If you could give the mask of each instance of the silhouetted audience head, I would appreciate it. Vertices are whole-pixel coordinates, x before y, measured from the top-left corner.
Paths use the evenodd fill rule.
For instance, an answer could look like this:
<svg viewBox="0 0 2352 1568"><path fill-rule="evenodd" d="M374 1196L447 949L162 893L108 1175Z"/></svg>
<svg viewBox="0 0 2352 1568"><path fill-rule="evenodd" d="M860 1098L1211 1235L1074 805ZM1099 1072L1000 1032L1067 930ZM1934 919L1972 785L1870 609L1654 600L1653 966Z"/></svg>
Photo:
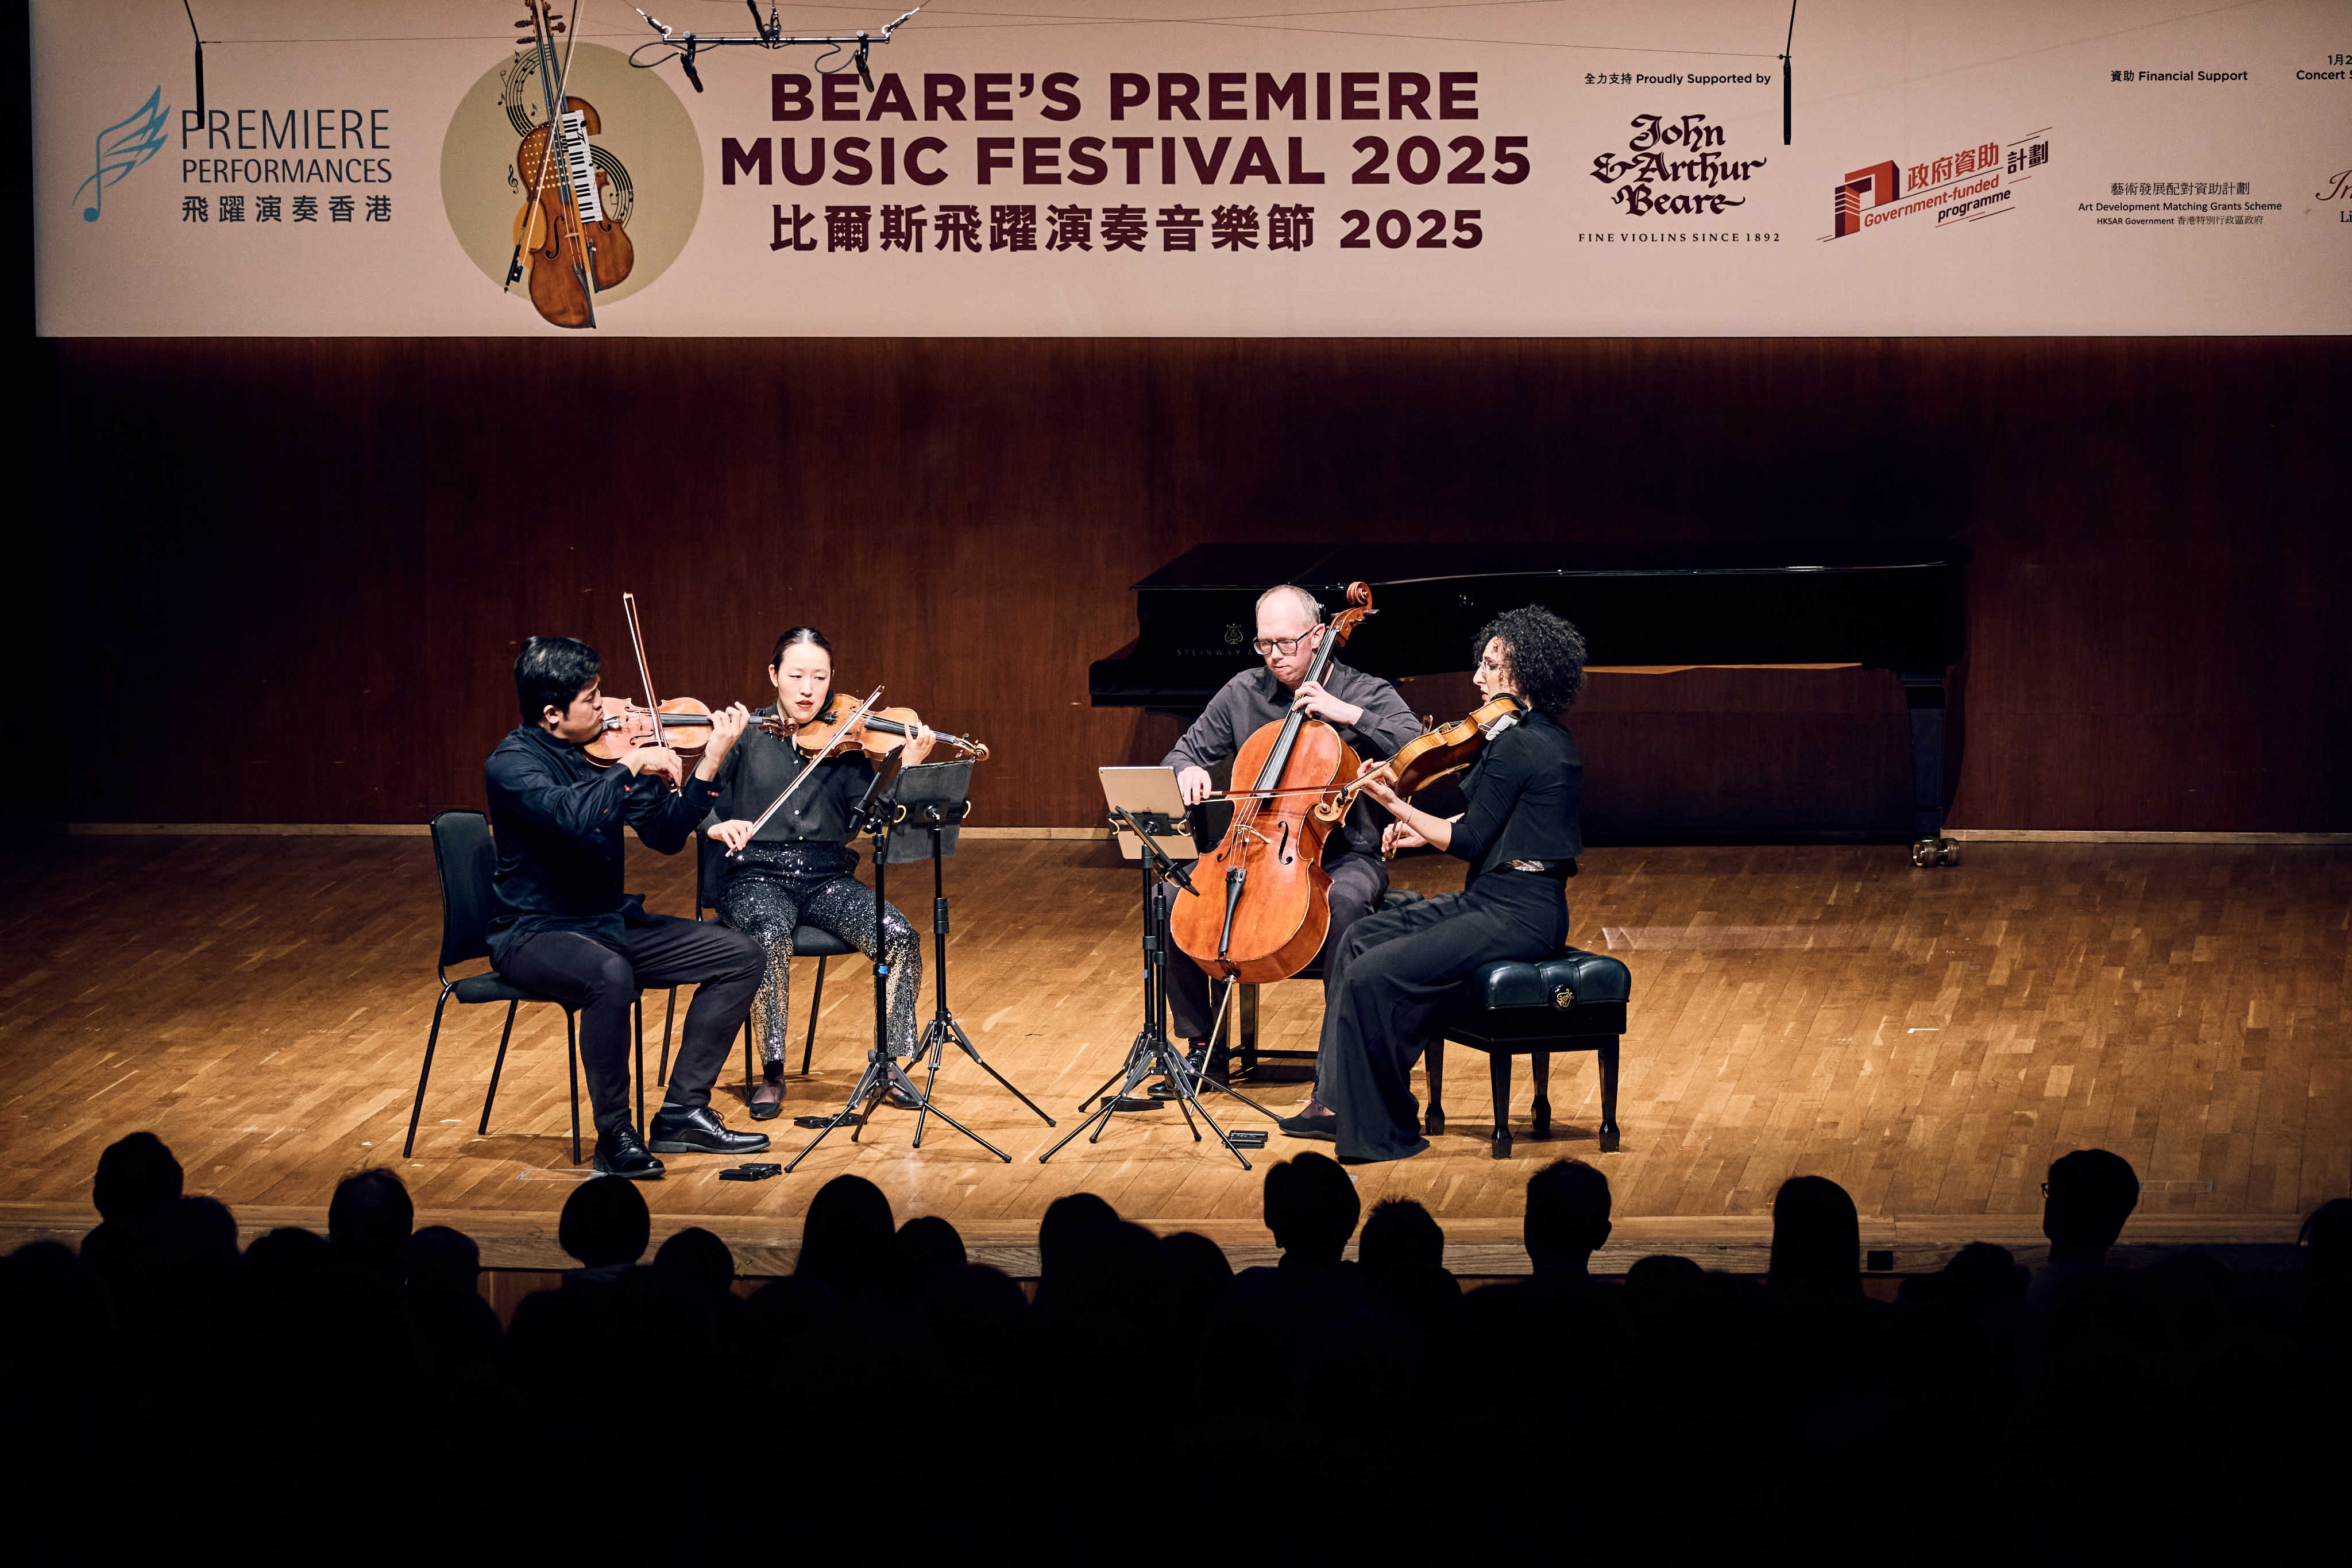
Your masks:
<svg viewBox="0 0 2352 1568"><path fill-rule="evenodd" d="M1040 1304L1056 1304L1056 1298L1067 1290L1075 1290L1078 1277L1087 1272L1108 1236L1120 1224L1114 1207L1097 1195L1080 1192L1055 1199L1046 1209L1039 1227L1040 1261L1037 1300Z"/></svg>
<svg viewBox="0 0 2352 1568"><path fill-rule="evenodd" d="M1557 1160L1534 1174L1527 1183L1523 1240L1531 1261L1537 1268L1567 1268L1581 1270L1588 1267L1591 1254L1604 1244L1612 1231L1612 1196L1606 1178L1599 1170L1580 1160Z"/></svg>
<svg viewBox="0 0 2352 1568"><path fill-rule="evenodd" d="M1768 1284L1776 1295L1835 1298L1861 1295L1859 1215L1849 1194L1835 1182L1818 1176L1797 1176L1784 1183L1775 1195Z"/></svg>
<svg viewBox="0 0 2352 1568"><path fill-rule="evenodd" d="M238 1255L238 1233L235 1218L226 1205L208 1196L184 1196L166 1205L157 1219L156 1260L166 1269L198 1268L235 1262Z"/></svg>
<svg viewBox="0 0 2352 1568"><path fill-rule="evenodd" d="M731 1292L737 1271L731 1250L721 1237L703 1226L685 1227L666 1239L655 1254L654 1268L682 1279L714 1296Z"/></svg>
<svg viewBox="0 0 2352 1568"><path fill-rule="evenodd" d="M154 1133L142 1131L129 1134L109 1146L100 1156L93 1184L92 1201L104 1221L120 1224L151 1220L184 1194L184 1172L178 1161Z"/></svg>
<svg viewBox="0 0 2352 1568"><path fill-rule="evenodd" d="M1158 1239L1159 1272L1167 1294L1167 1311L1181 1331L1188 1332L1208 1322L1231 1287L1234 1274L1228 1258L1214 1241L1194 1231L1178 1232Z"/></svg>
<svg viewBox="0 0 2352 1568"><path fill-rule="evenodd" d="M2352 1198L2336 1198L2321 1206L2308 1217L2299 1232L2298 1246L2301 1264L2310 1294L2312 1309L2341 1340L2343 1331L2352 1328Z"/></svg>
<svg viewBox="0 0 2352 1568"><path fill-rule="evenodd" d="M919 1298L931 1279L942 1273L966 1266L967 1253L960 1235L950 1222L939 1215L918 1215L900 1225L891 1246L891 1268L894 1283L903 1299Z"/></svg>
<svg viewBox="0 0 2352 1568"><path fill-rule="evenodd" d="M402 1180L391 1170L373 1168L357 1172L339 1184L329 1206L328 1237L339 1258L358 1274L397 1285L406 1278L406 1250L414 1226L415 1207Z"/></svg>
<svg viewBox="0 0 2352 1568"><path fill-rule="evenodd" d="M806 1216L795 1273L820 1280L844 1298L868 1297L880 1293L887 1281L896 1225L887 1198L873 1182L845 1173L826 1183L814 1195Z"/></svg>
<svg viewBox="0 0 2352 1568"><path fill-rule="evenodd" d="M1976 1319L1998 1309L2016 1305L2024 1300L2029 1281L2029 1269L2016 1262L2008 1249L1993 1244L1979 1242L1966 1245L1946 1264L1939 1275L1944 1303Z"/></svg>
<svg viewBox="0 0 2352 1568"><path fill-rule="evenodd" d="M1360 1201L1344 1168L1327 1156L1308 1152L1276 1163L1268 1170L1264 1185L1264 1220L1284 1254L1285 1265L1338 1264L1361 1214Z"/></svg>
<svg viewBox="0 0 2352 1568"><path fill-rule="evenodd" d="M560 1217L558 1238L562 1249L586 1268L611 1268L635 1263L644 1254L650 1240L650 1213L634 1181L598 1177L581 1184L566 1201Z"/></svg>
<svg viewBox="0 0 2352 1568"><path fill-rule="evenodd" d="M2104 1150L2079 1150L2063 1156L2048 1167L2042 1231L2052 1243L2053 1254L2085 1260L2097 1260L2113 1246L2139 1199L2139 1183L2130 1164L2120 1156Z"/></svg>
<svg viewBox="0 0 2352 1568"><path fill-rule="evenodd" d="M436 1225L418 1229L411 1236L408 1252L409 1285L419 1290L452 1292L471 1294L478 1290L480 1264L478 1245L468 1235L448 1226Z"/></svg>
<svg viewBox="0 0 2352 1568"><path fill-rule="evenodd" d="M1359 1244L1359 1259L1363 1268L1386 1274L1439 1270L1444 1268L1444 1237L1442 1229L1424 1205L1411 1198L1391 1198L1377 1204L1363 1223Z"/></svg>

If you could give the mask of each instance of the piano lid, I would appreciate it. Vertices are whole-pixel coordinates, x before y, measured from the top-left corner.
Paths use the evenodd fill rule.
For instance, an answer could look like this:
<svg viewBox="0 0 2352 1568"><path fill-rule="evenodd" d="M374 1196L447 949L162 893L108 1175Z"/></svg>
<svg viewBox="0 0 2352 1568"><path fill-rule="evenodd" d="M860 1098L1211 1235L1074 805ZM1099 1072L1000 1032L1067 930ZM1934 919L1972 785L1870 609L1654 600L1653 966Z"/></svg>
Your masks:
<svg viewBox="0 0 2352 1568"><path fill-rule="evenodd" d="M1196 547L1137 583L1139 637L1132 648L1092 666L1089 684L1095 705L1195 710L1232 674L1255 661L1248 647L1255 596L1276 583L1297 582L1333 606L1348 582L1370 582L1379 614L1365 622L1342 657L1356 667L1390 678L1468 669L1472 638L1492 615L1531 603L1555 609L1583 630L1594 666L1851 665L1938 674L1960 657L1965 547L1951 542L1818 544L1589 544L1546 541L1444 544L1213 544Z"/></svg>

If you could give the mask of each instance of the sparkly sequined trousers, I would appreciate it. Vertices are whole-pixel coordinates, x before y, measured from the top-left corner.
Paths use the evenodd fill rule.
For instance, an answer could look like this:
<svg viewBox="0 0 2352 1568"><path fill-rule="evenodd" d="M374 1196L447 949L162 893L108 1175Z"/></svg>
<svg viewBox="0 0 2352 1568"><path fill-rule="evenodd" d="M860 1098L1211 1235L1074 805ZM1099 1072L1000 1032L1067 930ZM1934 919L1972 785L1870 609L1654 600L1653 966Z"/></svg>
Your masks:
<svg viewBox="0 0 2352 1568"><path fill-rule="evenodd" d="M831 932L874 958L875 898L871 889L854 877L858 854L848 847L810 843L764 844L751 843L719 894L718 907L728 924L757 940L766 954L766 971L751 1014L769 1077L778 1076L786 1053L791 958L795 926L809 926ZM913 1054L921 972L920 940L898 910L886 904L883 912L883 959L891 968L889 1029L893 1054L903 1058Z"/></svg>

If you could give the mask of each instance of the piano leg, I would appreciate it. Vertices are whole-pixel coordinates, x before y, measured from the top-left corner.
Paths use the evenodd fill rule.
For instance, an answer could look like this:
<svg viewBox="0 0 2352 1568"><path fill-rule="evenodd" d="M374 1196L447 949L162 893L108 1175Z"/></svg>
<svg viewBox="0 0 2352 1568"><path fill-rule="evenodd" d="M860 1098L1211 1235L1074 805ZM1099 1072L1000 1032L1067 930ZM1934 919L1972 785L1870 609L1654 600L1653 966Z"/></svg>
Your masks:
<svg viewBox="0 0 2352 1568"><path fill-rule="evenodd" d="M1897 672L1906 695L1914 789L1913 863L1919 868L1956 865L1958 847L1943 835L1945 806L1943 794L1946 686L1941 673Z"/></svg>

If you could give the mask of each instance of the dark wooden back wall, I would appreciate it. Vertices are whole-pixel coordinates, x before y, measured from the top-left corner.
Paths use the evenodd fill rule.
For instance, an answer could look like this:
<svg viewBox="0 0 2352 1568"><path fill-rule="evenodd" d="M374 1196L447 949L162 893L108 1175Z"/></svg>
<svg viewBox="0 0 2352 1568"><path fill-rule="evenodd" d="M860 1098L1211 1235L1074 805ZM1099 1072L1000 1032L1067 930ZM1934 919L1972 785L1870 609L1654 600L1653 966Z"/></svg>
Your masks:
<svg viewBox="0 0 2352 1568"><path fill-rule="evenodd" d="M835 640L844 685L872 686L997 749L976 780L979 824L1073 825L1095 820L1097 763L1157 759L1171 722L1087 707L1087 666L1134 635L1131 581L1202 541L1358 539L1424 543L1437 571L1453 542L1487 538L1703 542L1959 535L1975 550L1954 824L2001 827L2300 830L2346 827L2341 436L2352 406L2342 341L79 341L52 344L56 423L38 426L56 528L18 555L47 656L84 711L125 716L79 731L67 785L37 814L100 821L404 822L479 799L480 759L516 718L507 665L524 633L570 632L602 647L616 690L635 691L617 595L637 594L660 692L756 700L774 633L813 622ZM1714 672L1597 678L1577 715L1596 837L1902 826L1906 766L1900 691L1881 673Z"/></svg>

